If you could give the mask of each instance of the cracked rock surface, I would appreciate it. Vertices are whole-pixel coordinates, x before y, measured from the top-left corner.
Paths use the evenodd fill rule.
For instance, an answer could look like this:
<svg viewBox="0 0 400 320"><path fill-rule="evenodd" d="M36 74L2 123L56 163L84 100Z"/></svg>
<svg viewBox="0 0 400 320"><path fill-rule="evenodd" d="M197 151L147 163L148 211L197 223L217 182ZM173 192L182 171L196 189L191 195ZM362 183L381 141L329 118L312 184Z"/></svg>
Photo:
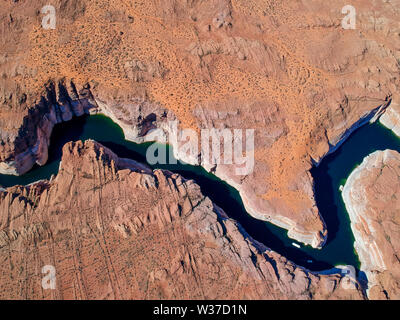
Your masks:
<svg viewBox="0 0 400 320"><path fill-rule="evenodd" d="M350 216L352 229L356 239L355 248L359 256L361 264L361 270L365 272L368 279L368 297L372 299L400 299L400 293L400 176L400 154L394 150L375 151L365 158L360 166L352 172L343 189L343 198Z"/></svg>
<svg viewBox="0 0 400 320"><path fill-rule="evenodd" d="M347 279L338 274L324 275L309 272L250 238L237 222L226 217L225 213L202 194L199 186L193 181L167 171L157 170L153 171L133 161L119 158L109 150L95 141L89 140L85 142L68 143L64 146L60 172L50 181L42 181L27 187L12 187L0 192L0 281L1 285L0 298L17 299L259 299L363 299L358 284L351 288L341 285ZM43 276L41 270L44 265L53 265L56 271L56 290L43 290L41 285Z"/></svg>
<svg viewBox="0 0 400 320"><path fill-rule="evenodd" d="M178 119L182 128L206 128L255 129L255 170L246 176L236 176L234 166L218 165L214 173L238 189L248 212L257 218L270 221L289 230L289 236L314 247L321 247L327 236L327 230L315 204L312 178L308 170L362 121L374 115L391 100L398 103L399 82L399 1L352 1L357 13L356 30L344 30L341 26L343 1L271 1L259 0L241 1L231 0L194 1L172 0L140 1L116 1L54 0L53 4L56 10L56 28L48 30L41 27L43 1L20 1L4 0L0 9L1 26L0 79L0 172L19 174L28 170L35 162L41 165L46 162L47 140L53 124L69 119L73 115L90 111L92 105L100 107L98 111L108 114L123 127L128 138L133 139L150 128L140 122L153 114L157 115L153 125L160 127L170 118ZM58 89L60 81L66 85Z"/></svg>

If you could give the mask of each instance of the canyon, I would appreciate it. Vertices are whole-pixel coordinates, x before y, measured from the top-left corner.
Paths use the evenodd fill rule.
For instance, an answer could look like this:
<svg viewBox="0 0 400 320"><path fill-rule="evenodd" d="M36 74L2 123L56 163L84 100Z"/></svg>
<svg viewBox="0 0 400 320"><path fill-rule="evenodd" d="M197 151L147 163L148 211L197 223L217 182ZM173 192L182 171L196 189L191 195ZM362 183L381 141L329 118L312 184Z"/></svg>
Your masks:
<svg viewBox="0 0 400 320"><path fill-rule="evenodd" d="M352 229L356 240L354 245L361 262L361 270L365 273L368 280L368 298L373 299L400 299L399 249L400 197L400 153L392 150L384 151L377 151L371 154L363 160L362 164L353 171L346 182L343 191L343 198L350 217Z"/></svg>
<svg viewBox="0 0 400 320"><path fill-rule="evenodd" d="M391 129L396 135L400 137L400 106L397 102L397 104L394 104L381 116L380 121L383 125L389 129Z"/></svg>
<svg viewBox="0 0 400 320"><path fill-rule="evenodd" d="M341 25L343 1L230 1L226 0L198 1L110 1L56 0L54 4L57 14L57 28L45 31L41 25L41 1L9 1L0 9L2 42L0 54L0 173L20 175L47 161L50 137L54 125L88 113L103 113L121 126L127 139L139 143L147 141L156 128L168 135L168 122L178 120L181 128L204 129L212 128L255 129L255 169L250 175L237 176L233 165L208 166L203 160L202 165L239 191L247 211L255 218L270 222L288 230L288 236L314 248L322 248L328 237L328 230L316 204L314 184L310 169L336 148L359 126L380 116L381 122L398 133L400 26L400 1L353 1L358 14L356 30L343 30ZM168 243L168 233L160 234L147 225L142 235L137 229L144 217L134 223L126 215L140 211L139 202L121 210L115 203L129 201L120 189L131 190L118 176L123 173L147 181L184 179L159 171L151 173L142 165L119 159L108 150L93 142L66 146L59 174L52 180L24 187L18 186L1 191L2 202L3 258L8 260L7 247L13 244L28 254L36 269L24 269L19 253L3 266L3 277L10 295L15 284L9 281L8 267L15 273L15 265L21 270L21 289L18 297L45 298L33 282L37 280L41 249L58 262L69 257L74 262L72 275L61 274L62 283L73 282L70 287L58 290L52 298L109 298L188 297L224 297L208 277L225 276L220 288L230 291L230 298L363 298L360 288L349 293L340 289L341 276L313 274L243 236L244 231L231 220L218 221L223 215L209 202L200 208L211 217L190 227L215 230L210 245L198 234L175 233L176 248L182 247L183 263L168 258L178 273L188 273L186 280L179 280L181 291L170 286L176 280L174 270L154 269L149 281L142 279L134 285L121 271L108 271L121 263L111 254L122 240L127 247L142 242L155 249L151 252L144 246L143 264L133 264L128 248L124 262L129 270L138 269L141 275L157 262L153 251L166 249L155 244ZM109 279L96 278L97 271L79 259L92 259L89 247L93 245L93 236L100 243L96 257ZM209 246L217 248L211 257L221 261L205 263L219 270L212 276L194 263ZM155 212L158 227L164 229L168 203L153 200L161 206ZM160 190L143 182L145 186L138 187L143 199L153 199ZM87 233L81 231L80 210L96 223ZM238 251L225 247L224 228L232 233ZM172 191L164 200L180 202L188 198L169 186ZM191 226L185 217L170 222L172 230ZM89 157L94 164L87 163L87 182L78 170ZM61 199L65 192L78 207L71 208ZM229 283L239 273L244 274L234 289ZM104 231L102 219L108 219L114 230ZM111 181L107 191L114 199L101 191L105 181ZM64 226L66 235L74 234L72 244L62 236ZM193 206L187 212L191 219L198 219ZM112 160L103 162L93 156L99 153ZM123 217L120 222L110 219L114 211ZM186 246L195 241L205 245L196 249ZM177 158L191 163L186 154L174 154ZM60 235L61 249L54 244L56 233ZM84 252L70 253L70 245ZM32 280L23 280L22 273L32 276ZM198 289L189 290L194 283L199 283ZM143 292L143 284L149 285L149 291ZM60 262L62 270L69 266ZM78 269L87 266L87 273Z"/></svg>
<svg viewBox="0 0 400 320"><path fill-rule="evenodd" d="M198 185L193 181L167 171L159 170L152 171L132 160L119 158L107 148L92 140L67 143L64 147L59 173L51 179L38 182L25 187L16 186L0 192L1 227L0 238L0 254L3 262L0 266L1 298L14 299L294 299L363 299L363 294L356 280L340 274L323 275L311 272L295 265L282 256L270 250L247 235L243 228L212 203L209 198L203 196ZM42 269L46 265L55 266L57 286L55 290L43 290L41 285Z"/></svg>
<svg viewBox="0 0 400 320"><path fill-rule="evenodd" d="M183 128L255 128L255 169L251 175L235 176L233 167L218 165L213 172L239 190L248 212L257 218L269 221L286 229L290 237L314 247L322 247L327 237L326 227L315 203L312 178L308 172L313 164L318 162L345 137L358 121L374 116L378 109L382 111L390 101L397 103L398 74L398 10L389 2L377 5L360 1L354 4L358 11L358 30L343 30L341 26L341 1L329 4L315 1L312 6L300 1L287 4L282 1L267 2L266 8L254 0L252 8L237 1L185 2L160 1L155 4L107 2L89 3L76 0L67 6L64 1L56 1L57 29L47 31L41 27L37 4L8 1L3 9L7 14L5 28L8 47L2 58L2 90L0 167L3 172L25 172L33 162L44 163L46 145L39 142L41 133L35 128L48 125L41 117L52 112L41 112L39 106L44 98L61 110L70 102L56 99L57 95L48 97L48 87L64 81L68 87L72 80L72 97L89 88L92 96L79 98L93 101L125 130L128 139L138 139L136 123L140 124L154 112L156 116L155 126L162 127L166 119L177 118ZM385 18L378 21L369 18L378 14ZM60 99L65 95L61 88Z"/></svg>

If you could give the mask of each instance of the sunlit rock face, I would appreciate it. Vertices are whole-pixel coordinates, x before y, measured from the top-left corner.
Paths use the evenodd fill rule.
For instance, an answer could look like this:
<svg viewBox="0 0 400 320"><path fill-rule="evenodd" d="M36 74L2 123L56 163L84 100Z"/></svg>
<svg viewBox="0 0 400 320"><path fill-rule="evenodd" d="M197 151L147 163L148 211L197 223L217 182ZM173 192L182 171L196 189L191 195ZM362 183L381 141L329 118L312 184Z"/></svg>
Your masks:
<svg viewBox="0 0 400 320"><path fill-rule="evenodd" d="M172 117L180 121L182 128L208 128L255 129L255 170L245 176L236 175L232 167L221 165L212 168L216 175L226 180L239 190L249 213L260 219L268 220L287 229L289 236L315 247L321 247L326 239L327 230L315 204L312 179L309 169L363 121L384 110L384 106L398 89L399 56L398 11L392 3L359 0L352 3L357 12L355 29L342 29L342 7L347 3L319 1L275 1L271 4L256 0L241 3L224 0L202 1L99 1L95 2L75 1L53 1L56 14L55 30L42 27L41 1L5 1L0 10L0 15L4 17L3 47L0 53L0 138L0 172L22 174L35 163L42 165L47 159L48 136L54 122L64 121L97 105L121 125L129 138L136 139L141 130L136 127L152 113L158 115L153 125L163 127L162 122Z"/></svg>
<svg viewBox="0 0 400 320"><path fill-rule="evenodd" d="M384 151L376 151L364 159L363 163L354 170L348 179L343 190L343 198L350 216L352 229L356 240L355 247L361 262L361 270L365 272L368 279L368 297L372 299L400 299L400 262L399 258L400 246L400 153L390 150Z"/></svg>
<svg viewBox="0 0 400 320"><path fill-rule="evenodd" d="M113 152L91 140L84 142L69 143L64 146L62 160L59 172L51 181L42 181L27 187L14 187L0 191L0 258L11 262L0 264L1 298L18 299L241 299L363 299L358 284L352 287L341 285L349 280L338 274L324 275L312 273L288 261L283 257L250 238L237 222L227 218L226 214L201 193L200 188L193 180L186 180L180 176L167 171L158 170L152 171L145 166L131 160L118 158ZM55 290L44 290L42 286L42 269L46 266L54 267L56 279Z"/></svg>
<svg viewBox="0 0 400 320"><path fill-rule="evenodd" d="M383 125L392 130L396 135L400 137L400 104L398 103L393 103L382 116L381 115L380 121Z"/></svg>

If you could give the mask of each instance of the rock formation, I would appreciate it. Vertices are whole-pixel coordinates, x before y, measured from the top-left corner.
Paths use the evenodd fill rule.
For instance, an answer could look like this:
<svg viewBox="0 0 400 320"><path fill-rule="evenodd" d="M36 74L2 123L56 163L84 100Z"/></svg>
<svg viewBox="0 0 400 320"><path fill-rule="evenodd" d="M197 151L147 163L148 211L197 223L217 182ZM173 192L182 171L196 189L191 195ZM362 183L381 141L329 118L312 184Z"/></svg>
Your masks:
<svg viewBox="0 0 400 320"><path fill-rule="evenodd" d="M78 93L72 81L68 83L69 89L63 81L59 81L57 91L53 82L49 82L46 86L46 93L34 107L29 110L27 115L21 119L21 115L10 114L6 114L2 121L5 128L1 131L1 135L3 143L0 147L0 174L10 174L21 175L29 171L35 163L39 165L45 165L48 159L48 149L50 141L50 137L55 124L71 120L73 116L81 116L90 112L94 105L94 100L87 85ZM18 119L23 123L18 123L17 132L14 127L10 130L6 127L14 122L9 120L10 116L12 120Z"/></svg>
<svg viewBox="0 0 400 320"><path fill-rule="evenodd" d="M396 135L400 137L400 103L395 103L397 104L392 104L385 113L381 116L380 121L381 123L393 131Z"/></svg>
<svg viewBox="0 0 400 320"><path fill-rule="evenodd" d="M2 42L0 56L0 171L8 173L24 173L35 163L44 164L49 133L54 122L69 119L75 108L82 109L78 101L91 101L123 127L128 138L140 140L148 125L163 128L168 118L179 119L182 128L208 128L255 129L255 171L247 176L237 176L232 166L220 165L206 168L236 187L240 192L248 212L257 218L270 221L289 230L289 236L315 247L321 247L327 236L327 230L315 204L312 179L309 170L361 123L384 111L386 105L399 87L399 6L397 0L381 2L360 0L351 2L357 11L356 29L345 30L340 26L344 16L341 11L347 1L268 1L252 0L244 2L224 0L198 1L168 0L146 1L53 1L56 11L56 29L42 28L41 1L7 1L0 8ZM46 96L50 79L57 89L58 83L75 84L69 90L70 99L63 99L64 88L59 89L60 96ZM90 87L91 97L81 97L81 91ZM142 123L144 119L156 119L149 122ZM40 104L52 104L42 109Z"/></svg>
<svg viewBox="0 0 400 320"><path fill-rule="evenodd" d="M363 161L350 175L345 185L342 193L351 221L351 225L355 238L355 248L361 262L361 270L366 273L368 281L368 297L372 299L400 299L400 221L400 153L390 150L377 151L366 157Z"/></svg>
<svg viewBox="0 0 400 320"><path fill-rule="evenodd" d="M59 173L49 181L43 181L25 187L16 186L0 192L0 281L1 285L0 298L15 299L339 299L362 299L363 295L357 284L339 274L325 275L310 272L293 264L248 236L243 228L212 203L210 199L203 196L199 186L193 181L167 171L158 170L152 171L146 167L128 159L120 159L108 149L93 141L89 140L85 142L68 143L64 147ZM42 289L43 266L54 266L56 283L55 290Z"/></svg>

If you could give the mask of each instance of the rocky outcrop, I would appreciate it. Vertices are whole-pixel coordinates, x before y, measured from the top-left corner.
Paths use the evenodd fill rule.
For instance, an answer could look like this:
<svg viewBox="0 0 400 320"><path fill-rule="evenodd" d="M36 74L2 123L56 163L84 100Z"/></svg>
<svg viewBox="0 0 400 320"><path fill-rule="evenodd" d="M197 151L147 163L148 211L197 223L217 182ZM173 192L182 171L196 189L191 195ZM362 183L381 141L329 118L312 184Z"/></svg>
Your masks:
<svg viewBox="0 0 400 320"><path fill-rule="evenodd" d="M296 265L252 239L235 220L227 218L226 214L201 193L200 187L193 181L167 171L157 170L153 171L131 160L121 159L97 142L89 140L85 142L68 143L64 147L59 173L49 181L42 181L25 187L15 186L0 192L0 257L3 262L0 266L1 298L14 299L336 299L363 299L358 283L351 284L351 280L338 274L324 275L310 272ZM55 267L56 286L54 290L42 288L42 269L45 265Z"/></svg>
<svg viewBox="0 0 400 320"><path fill-rule="evenodd" d="M381 106L385 106L399 88L399 11L392 3L360 0L351 2L357 13L356 30L341 29L343 16L339 3L322 1L275 1L271 4L256 0L239 3L226 0L198 1L157 1L138 4L116 1L53 1L57 14L57 27L53 31L40 28L41 17L38 13L42 2L4 1L0 12L6 50L0 54L1 89L0 126L2 132L18 131L30 108L40 100L43 84L53 79L55 84L62 78L72 79L79 89L89 83L91 92L102 109L121 125L129 139L139 139L155 126L162 128L165 119L176 118L183 128L208 128L255 129L255 165L253 173L243 176L235 174L235 167L223 165L206 168L239 189L247 209L254 217L272 222L289 230L289 236L315 247L321 247L327 236L326 226L316 207L310 168L341 142L360 120L372 118ZM46 143L36 145L38 134L31 131L20 135L23 142L16 149L13 134L2 134L0 155L3 172L24 172L34 162L42 163L45 158L39 155ZM13 162L21 153L20 170ZM27 140L25 136L35 137Z"/></svg>
<svg viewBox="0 0 400 320"><path fill-rule="evenodd" d="M400 299L400 241L400 153L390 150L375 152L365 158L360 166L353 171L346 182L342 194L351 221L351 225L355 238L355 247L361 263L361 270L365 273L368 280L368 297L372 299Z"/></svg>
<svg viewBox="0 0 400 320"><path fill-rule="evenodd" d="M91 109L96 109L96 105L90 90L90 86L86 85L78 93L74 84L72 81L66 82L61 80L56 84L51 81L45 86L45 90L39 98L39 102L32 106L27 113L21 120L20 126L9 128L0 128L0 137L3 143L0 146L0 174L6 174L21 175L29 171L35 164L42 165L46 164L48 157L48 152L50 137L55 124L71 120L73 116L81 116L89 113Z"/></svg>
<svg viewBox="0 0 400 320"><path fill-rule="evenodd" d="M400 137L400 104L396 103L391 105L382 117L380 118L380 122L385 126L393 131L396 135Z"/></svg>

